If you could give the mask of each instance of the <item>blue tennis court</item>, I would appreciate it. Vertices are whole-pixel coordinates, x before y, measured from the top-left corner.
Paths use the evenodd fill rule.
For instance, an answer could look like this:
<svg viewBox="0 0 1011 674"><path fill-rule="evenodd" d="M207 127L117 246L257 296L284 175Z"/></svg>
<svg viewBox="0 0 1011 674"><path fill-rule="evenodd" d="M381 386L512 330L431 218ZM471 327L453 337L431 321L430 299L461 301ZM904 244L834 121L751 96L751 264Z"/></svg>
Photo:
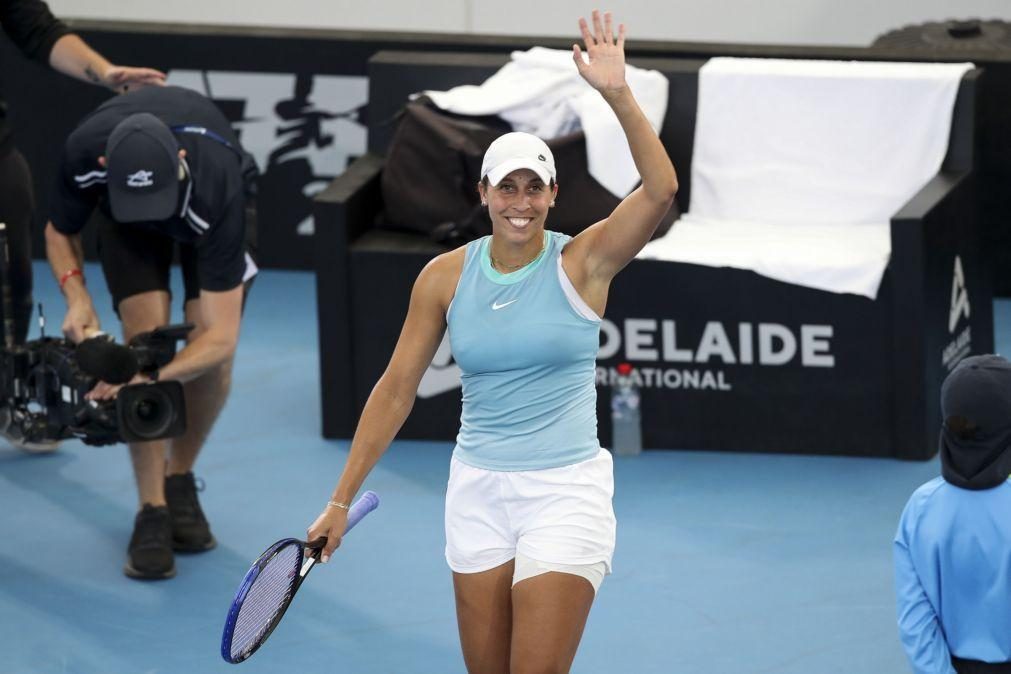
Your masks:
<svg viewBox="0 0 1011 674"><path fill-rule="evenodd" d="M218 653L223 622L233 593L252 559L277 538L301 535L324 504L349 445L320 437L314 280L309 272L262 272L248 303L231 398L195 470L207 487L200 497L220 545L206 554L178 557L175 580L147 583L126 579L121 570L137 503L126 449L67 443L55 454L37 457L0 445L0 671L11 674L151 674L231 671ZM664 672L871 674L908 671L895 628L890 544L901 509L914 488L938 473L938 464L875 459L650 451L639 457L617 457L615 506L619 524L614 573L603 584L572 670L579 673ZM450 573L443 559L442 502L451 449L450 443L395 442L364 487L380 493L383 505L350 535L331 563L313 572L270 641L240 669L248 673L310 671L379 674L464 672L457 641ZM36 262L36 297L47 306L51 333L58 332L64 306L46 266ZM1011 301L994 305L998 350L1011 351ZM116 326L96 266L86 270L107 330Z"/></svg>

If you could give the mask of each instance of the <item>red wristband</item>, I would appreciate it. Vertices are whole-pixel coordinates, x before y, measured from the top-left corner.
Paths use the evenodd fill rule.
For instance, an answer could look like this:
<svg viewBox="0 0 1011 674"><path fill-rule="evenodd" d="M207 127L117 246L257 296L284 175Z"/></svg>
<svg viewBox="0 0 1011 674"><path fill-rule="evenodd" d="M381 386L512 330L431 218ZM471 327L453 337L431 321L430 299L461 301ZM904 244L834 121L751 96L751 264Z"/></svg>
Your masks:
<svg viewBox="0 0 1011 674"><path fill-rule="evenodd" d="M61 291L62 291L66 282L71 278L75 276L80 276L83 284L84 280L83 273L80 269L75 268L69 270L62 275L59 280L59 286Z"/></svg>

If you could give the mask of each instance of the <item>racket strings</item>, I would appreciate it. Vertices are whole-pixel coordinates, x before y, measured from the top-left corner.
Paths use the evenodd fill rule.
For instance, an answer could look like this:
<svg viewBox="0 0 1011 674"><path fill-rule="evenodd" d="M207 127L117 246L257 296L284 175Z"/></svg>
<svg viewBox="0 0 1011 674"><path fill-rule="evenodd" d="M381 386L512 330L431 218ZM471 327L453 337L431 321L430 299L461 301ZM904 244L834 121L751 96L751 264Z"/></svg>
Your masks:
<svg viewBox="0 0 1011 674"><path fill-rule="evenodd" d="M230 651L233 658L237 657L256 647L261 641L264 635L273 625L277 616L289 604L300 569L301 551L299 545L291 544L277 551L260 571L245 597L236 618Z"/></svg>

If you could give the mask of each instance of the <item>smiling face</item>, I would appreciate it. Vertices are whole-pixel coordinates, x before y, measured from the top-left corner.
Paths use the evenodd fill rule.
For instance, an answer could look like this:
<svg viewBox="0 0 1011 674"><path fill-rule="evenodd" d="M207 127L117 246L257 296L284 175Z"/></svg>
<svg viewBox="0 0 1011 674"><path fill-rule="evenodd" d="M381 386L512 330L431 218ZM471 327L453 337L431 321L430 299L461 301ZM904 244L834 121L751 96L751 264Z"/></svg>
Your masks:
<svg viewBox="0 0 1011 674"><path fill-rule="evenodd" d="M504 237L509 242L521 245L542 236L546 217L557 194L558 185L548 185L531 169L519 169L508 174L495 186L483 182L479 184L482 201L487 203L494 234Z"/></svg>

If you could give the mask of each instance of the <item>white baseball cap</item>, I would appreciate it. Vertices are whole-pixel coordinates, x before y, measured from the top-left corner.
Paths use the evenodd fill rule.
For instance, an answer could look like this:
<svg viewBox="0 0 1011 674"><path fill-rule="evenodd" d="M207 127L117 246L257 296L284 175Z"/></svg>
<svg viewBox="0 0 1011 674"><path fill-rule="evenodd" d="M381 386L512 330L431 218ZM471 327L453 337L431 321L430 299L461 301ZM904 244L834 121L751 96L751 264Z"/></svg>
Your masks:
<svg viewBox="0 0 1011 674"><path fill-rule="evenodd" d="M511 132L498 137L488 148L483 159L481 171L482 178L486 176L492 186L496 186L508 174L519 169L531 169L547 184L556 177L554 158L550 149L543 140L531 134L522 132Z"/></svg>

